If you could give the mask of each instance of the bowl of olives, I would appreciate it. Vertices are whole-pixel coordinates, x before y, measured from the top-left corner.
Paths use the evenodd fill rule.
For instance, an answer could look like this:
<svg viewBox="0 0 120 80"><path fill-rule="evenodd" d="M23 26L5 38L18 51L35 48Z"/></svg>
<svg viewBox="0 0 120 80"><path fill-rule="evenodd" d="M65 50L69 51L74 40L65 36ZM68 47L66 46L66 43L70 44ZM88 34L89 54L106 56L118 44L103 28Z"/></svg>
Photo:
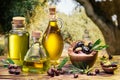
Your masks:
<svg viewBox="0 0 120 80"><path fill-rule="evenodd" d="M68 54L70 58L71 63L76 67L82 69L84 69L91 68L94 64L97 58L98 52L97 50L92 50L93 43L91 42L87 43L87 44L83 41L75 41L77 42L73 42L69 48L68 50Z"/></svg>
<svg viewBox="0 0 120 80"><path fill-rule="evenodd" d="M103 69L105 73L112 74L114 74L114 72L117 68L117 63L116 62L112 62L108 60L103 60L105 61L101 61L101 64L100 62L102 69Z"/></svg>

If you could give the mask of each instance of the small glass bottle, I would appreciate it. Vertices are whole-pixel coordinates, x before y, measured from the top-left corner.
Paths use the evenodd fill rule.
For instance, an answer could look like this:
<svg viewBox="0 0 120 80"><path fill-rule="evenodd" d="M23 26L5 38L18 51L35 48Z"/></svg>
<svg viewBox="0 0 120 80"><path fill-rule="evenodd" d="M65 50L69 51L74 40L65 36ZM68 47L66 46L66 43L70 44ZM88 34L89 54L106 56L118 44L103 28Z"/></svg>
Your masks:
<svg viewBox="0 0 120 80"><path fill-rule="evenodd" d="M57 65L58 63L58 61L62 53L64 44L62 34L61 36L61 31L59 27L58 26L57 21L58 23L58 19L56 17L56 8L54 7L50 7L49 10L49 17L50 17L48 26L43 36L43 37L42 41L43 45L48 52L50 59L51 64L53 65ZM60 20L61 26L62 28L62 23Z"/></svg>
<svg viewBox="0 0 120 80"><path fill-rule="evenodd" d="M40 32L36 31L33 31L32 34L33 43L29 50L27 52L26 56L25 56L22 70L25 72L41 73L43 73L48 70L49 66L49 62L48 53L47 52L39 41L40 36Z"/></svg>
<svg viewBox="0 0 120 80"><path fill-rule="evenodd" d="M29 34L25 29L25 18L23 17L13 17L12 25L12 29L9 33L8 38L8 57L12 59L15 63L15 64L20 65L22 65L24 59L24 55L25 56L27 51L29 48Z"/></svg>

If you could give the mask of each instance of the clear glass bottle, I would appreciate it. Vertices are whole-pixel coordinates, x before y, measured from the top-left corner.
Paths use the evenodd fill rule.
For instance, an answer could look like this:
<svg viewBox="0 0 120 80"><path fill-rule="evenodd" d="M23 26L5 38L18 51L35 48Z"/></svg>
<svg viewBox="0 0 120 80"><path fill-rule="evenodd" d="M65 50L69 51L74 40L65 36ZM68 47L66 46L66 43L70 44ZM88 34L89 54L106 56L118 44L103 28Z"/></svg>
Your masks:
<svg viewBox="0 0 120 80"><path fill-rule="evenodd" d="M27 51L29 48L29 34L25 29L25 18L23 17L13 17L12 25L12 29L9 33L8 38L8 57L12 59L15 63L15 64L20 65L22 65L24 59L24 55L25 56Z"/></svg>
<svg viewBox="0 0 120 80"><path fill-rule="evenodd" d="M50 66L49 63L48 53L47 52L39 41L40 36L40 32L36 31L33 31L32 34L33 43L29 50L27 52L26 56L25 56L22 70L25 72L41 73L43 73L48 70L49 66Z"/></svg>
<svg viewBox="0 0 120 80"><path fill-rule="evenodd" d="M48 26L43 36L43 37L42 41L43 45L48 52L50 58L51 64L56 65L58 64L58 60L60 57L62 53L64 44L63 41L63 37L62 37L60 28L59 28L57 23L58 19L56 17L56 8L54 7L50 7L49 10L49 17L50 17ZM61 25L62 27L62 24Z"/></svg>

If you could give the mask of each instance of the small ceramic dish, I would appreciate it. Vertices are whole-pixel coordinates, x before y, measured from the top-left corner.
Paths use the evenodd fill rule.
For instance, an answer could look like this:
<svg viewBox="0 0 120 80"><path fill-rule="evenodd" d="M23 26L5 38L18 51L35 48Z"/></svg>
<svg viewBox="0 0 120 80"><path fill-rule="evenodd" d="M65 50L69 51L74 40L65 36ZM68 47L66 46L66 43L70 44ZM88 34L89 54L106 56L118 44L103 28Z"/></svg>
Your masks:
<svg viewBox="0 0 120 80"><path fill-rule="evenodd" d="M102 66L102 69L106 72L104 73L113 74L114 72L117 68L118 67L106 67Z"/></svg>

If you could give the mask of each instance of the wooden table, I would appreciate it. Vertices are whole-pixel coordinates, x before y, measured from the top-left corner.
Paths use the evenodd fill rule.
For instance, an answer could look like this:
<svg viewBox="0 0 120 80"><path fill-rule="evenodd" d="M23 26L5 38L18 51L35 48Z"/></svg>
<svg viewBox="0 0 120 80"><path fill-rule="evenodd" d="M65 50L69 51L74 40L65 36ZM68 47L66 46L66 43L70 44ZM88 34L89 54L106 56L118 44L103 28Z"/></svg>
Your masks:
<svg viewBox="0 0 120 80"><path fill-rule="evenodd" d="M99 57L97 60L94 66L93 65L93 70L97 68L98 69L100 69L101 73L99 75L93 76L88 76L85 74L79 74L79 77L77 78L73 78L73 74L66 74L58 76L52 77L46 75L48 74L40 74L26 73L22 73L19 75L13 75L9 74L7 69L2 67L0 67L0 80L67 80L65 79L70 80L120 80L120 68L119 67L120 63L119 65L120 59L120 55L116 56L114 56L113 59L113 61L118 61L118 68L115 72L115 74L108 74L104 73L102 69L101 69ZM70 62L69 62L64 66L67 67L65 66L70 65ZM6 57L2 56L1 55L0 59L2 59Z"/></svg>

